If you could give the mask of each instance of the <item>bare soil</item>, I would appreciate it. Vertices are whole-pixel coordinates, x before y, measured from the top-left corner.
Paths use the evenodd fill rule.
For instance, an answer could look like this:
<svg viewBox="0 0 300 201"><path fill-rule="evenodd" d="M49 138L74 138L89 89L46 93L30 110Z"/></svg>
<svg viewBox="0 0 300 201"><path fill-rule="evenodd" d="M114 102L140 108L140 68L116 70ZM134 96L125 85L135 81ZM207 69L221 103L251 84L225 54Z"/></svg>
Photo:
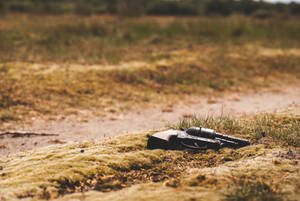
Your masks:
<svg viewBox="0 0 300 201"><path fill-rule="evenodd" d="M0 156L6 156L20 152L28 151L37 148L47 146L54 144L75 143L107 137L112 137L124 134L148 130L157 130L165 127L170 124L174 124L183 118L188 118L194 115L201 116L218 116L222 115L233 116L241 116L256 113L285 110L300 103L300 84L265 89L257 92L251 92L247 94L241 93L234 93L218 95L217 97L187 97L176 105L166 103L154 108L137 108L126 113L120 114L115 114L105 117L97 117L85 114L84 110L81 114L61 118L61 120L34 119L21 123L16 123L5 126L15 131L41 133L59 134L56 136L39 136L29 135L15 137L11 135L6 135L0 136Z"/></svg>

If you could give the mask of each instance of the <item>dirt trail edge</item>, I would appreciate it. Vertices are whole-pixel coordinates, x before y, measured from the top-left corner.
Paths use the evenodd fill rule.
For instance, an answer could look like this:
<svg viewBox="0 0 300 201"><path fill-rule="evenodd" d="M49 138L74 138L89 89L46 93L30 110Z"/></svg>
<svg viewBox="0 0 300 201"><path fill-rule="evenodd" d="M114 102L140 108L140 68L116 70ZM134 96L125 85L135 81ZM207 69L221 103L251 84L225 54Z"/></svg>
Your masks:
<svg viewBox="0 0 300 201"><path fill-rule="evenodd" d="M105 137L111 137L133 132L159 129L164 127L168 124L175 123L182 118L194 115L211 116L227 115L232 116L239 116L261 112L266 112L279 111L300 103L300 84L285 87L278 89L265 89L259 92L242 95L236 93L217 98L199 97L187 102L182 102L172 107L165 108L137 109L116 117L117 118L101 117L91 117L88 122L80 122L67 119L59 121L55 121L35 120L32 125L24 125L15 128L19 131L24 131L50 133L56 133L60 136L44 136L17 138L13 138L8 136L0 138L0 156L7 156L18 152L31 150L35 148L57 144L80 142L97 139Z"/></svg>

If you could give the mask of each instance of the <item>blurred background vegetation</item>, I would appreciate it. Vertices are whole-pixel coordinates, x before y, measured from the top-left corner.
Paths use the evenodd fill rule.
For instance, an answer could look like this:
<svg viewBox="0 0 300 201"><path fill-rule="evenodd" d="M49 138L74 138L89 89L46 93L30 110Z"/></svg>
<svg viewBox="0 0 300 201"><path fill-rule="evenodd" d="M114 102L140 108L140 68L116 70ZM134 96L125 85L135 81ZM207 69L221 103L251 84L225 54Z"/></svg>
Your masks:
<svg viewBox="0 0 300 201"><path fill-rule="evenodd" d="M195 45L211 44L224 46L229 45L238 45L252 43L267 47L286 48L298 48L300 44L300 4L294 3L285 4L281 3L273 4L261 1L245 0L187 0L183 1L149 0L10 0L0 0L0 59L4 62L14 61L37 62L48 62L103 63L116 63L122 61L153 59L149 56L154 52L165 51L178 48L188 48Z"/></svg>
<svg viewBox="0 0 300 201"><path fill-rule="evenodd" d="M179 94L188 94L206 91L222 91L237 87L254 88L268 84L275 78L281 82L299 79L300 48L300 4L294 3L285 4L279 3L273 4L260 1L244 0L188 0L182 1L140 0L0 0L0 121L20 119L33 111L45 114L53 112L54 108L75 108L102 108L102 110L119 111L127 110L133 102L143 104L159 100L162 95L171 99ZM285 79L285 74L290 77Z"/></svg>
<svg viewBox="0 0 300 201"><path fill-rule="evenodd" d="M85 15L108 13L129 16L138 16L146 14L149 15L178 15L182 16L207 15L229 15L235 13L247 15L251 15L263 18L278 14L300 15L300 4L298 3L292 2L288 4L282 3L268 3L263 1L243 0L165 0L0 0L0 13L11 12L42 13L50 13L54 14L69 13L73 13Z"/></svg>

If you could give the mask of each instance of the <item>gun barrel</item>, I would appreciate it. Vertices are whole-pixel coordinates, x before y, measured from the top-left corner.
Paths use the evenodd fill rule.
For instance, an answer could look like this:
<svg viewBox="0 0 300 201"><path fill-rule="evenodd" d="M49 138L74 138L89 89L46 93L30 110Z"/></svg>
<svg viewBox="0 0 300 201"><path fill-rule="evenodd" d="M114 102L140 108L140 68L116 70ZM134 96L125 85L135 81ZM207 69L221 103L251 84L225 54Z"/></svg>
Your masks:
<svg viewBox="0 0 300 201"><path fill-rule="evenodd" d="M244 139L239 138L230 136L220 133L219 133L212 129L201 127L191 127L186 130L186 133L190 135L204 138L208 139L212 139L212 140L216 139L220 141L223 141L223 145L225 146L230 144L231 143L230 147L241 147L250 145L249 141Z"/></svg>
<svg viewBox="0 0 300 201"><path fill-rule="evenodd" d="M239 138L226 135L225 135L221 133L215 132L215 137L217 138L226 140L238 143L239 146L240 144L240 147L246 146L250 145L249 141L244 139Z"/></svg>

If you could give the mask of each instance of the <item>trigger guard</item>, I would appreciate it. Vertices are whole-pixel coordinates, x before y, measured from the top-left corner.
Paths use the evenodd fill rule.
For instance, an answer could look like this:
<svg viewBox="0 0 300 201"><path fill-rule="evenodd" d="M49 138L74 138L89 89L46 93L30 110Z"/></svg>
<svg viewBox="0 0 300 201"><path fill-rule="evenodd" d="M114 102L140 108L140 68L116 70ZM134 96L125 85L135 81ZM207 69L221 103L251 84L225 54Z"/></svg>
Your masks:
<svg viewBox="0 0 300 201"><path fill-rule="evenodd" d="M195 146L186 144L184 142L180 142L181 145L187 148L194 149L202 150L207 149L207 145L206 145L202 147L200 147L197 143L193 143L195 144Z"/></svg>

